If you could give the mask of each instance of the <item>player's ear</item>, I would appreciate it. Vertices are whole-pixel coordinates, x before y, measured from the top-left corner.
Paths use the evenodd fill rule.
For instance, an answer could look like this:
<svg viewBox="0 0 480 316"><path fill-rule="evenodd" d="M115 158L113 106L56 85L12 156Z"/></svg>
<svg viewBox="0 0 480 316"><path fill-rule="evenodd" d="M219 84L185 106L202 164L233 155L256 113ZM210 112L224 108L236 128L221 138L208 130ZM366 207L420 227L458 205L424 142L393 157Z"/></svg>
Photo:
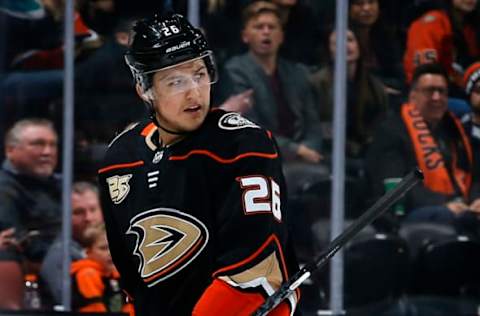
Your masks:
<svg viewBox="0 0 480 316"><path fill-rule="evenodd" d="M144 91L140 84L136 84L136 91L140 98L144 101L148 103L152 102L153 98L153 94L151 90L151 89Z"/></svg>

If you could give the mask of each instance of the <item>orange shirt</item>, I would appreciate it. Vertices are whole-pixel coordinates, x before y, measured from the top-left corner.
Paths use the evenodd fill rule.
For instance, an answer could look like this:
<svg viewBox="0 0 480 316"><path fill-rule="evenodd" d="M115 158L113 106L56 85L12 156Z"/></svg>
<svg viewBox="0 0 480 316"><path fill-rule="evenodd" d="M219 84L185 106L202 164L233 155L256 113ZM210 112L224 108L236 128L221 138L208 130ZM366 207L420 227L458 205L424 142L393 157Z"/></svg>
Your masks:
<svg viewBox="0 0 480 316"><path fill-rule="evenodd" d="M72 301L73 309L82 312L95 312L99 313L116 312L122 311L128 313L133 316L133 307L125 302L125 297L119 286L119 276L117 272L109 273L105 273L102 265L91 259L87 258L73 262L71 267L72 283L73 290Z"/></svg>
<svg viewBox="0 0 480 316"><path fill-rule="evenodd" d="M453 39L453 31L450 19L446 12L442 10L433 10L428 12L413 22L408 29L406 50L404 56L404 68L407 79L407 83L411 81L414 70L418 65L430 62L437 62L444 66L447 70L453 81L461 85L461 74L453 68L456 54ZM474 29L468 24L462 31L468 45L468 53L472 56L478 56L480 52L479 46L476 39Z"/></svg>

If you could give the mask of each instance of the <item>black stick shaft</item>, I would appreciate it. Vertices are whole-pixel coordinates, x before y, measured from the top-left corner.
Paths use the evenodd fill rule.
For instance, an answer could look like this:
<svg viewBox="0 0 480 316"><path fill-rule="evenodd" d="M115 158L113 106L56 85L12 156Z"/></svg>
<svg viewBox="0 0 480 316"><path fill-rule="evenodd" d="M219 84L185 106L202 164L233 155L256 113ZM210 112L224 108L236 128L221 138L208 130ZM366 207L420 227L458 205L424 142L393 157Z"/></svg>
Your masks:
<svg viewBox="0 0 480 316"><path fill-rule="evenodd" d="M342 233L338 236L329 244L328 248L321 253L314 261L308 264L296 273L286 282L258 308L253 315L258 316L266 315L285 299L309 277L313 271L324 266L335 254L339 250L359 232L405 195L410 189L423 179L423 174L418 168L403 178L394 189L388 192L383 196L372 206L366 211Z"/></svg>

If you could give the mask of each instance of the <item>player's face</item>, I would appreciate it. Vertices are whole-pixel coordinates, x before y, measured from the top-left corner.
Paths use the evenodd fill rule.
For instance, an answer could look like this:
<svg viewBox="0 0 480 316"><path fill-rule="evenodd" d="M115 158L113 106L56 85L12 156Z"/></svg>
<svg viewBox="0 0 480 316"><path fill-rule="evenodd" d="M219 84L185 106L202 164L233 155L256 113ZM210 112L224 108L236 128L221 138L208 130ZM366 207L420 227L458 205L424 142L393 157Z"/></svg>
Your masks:
<svg viewBox="0 0 480 316"><path fill-rule="evenodd" d="M360 51L359 47L358 42L353 32L349 30L347 30L347 62L354 62L358 60L360 56ZM330 34L329 43L329 47L332 58L332 60L335 56L336 52L336 32L334 31Z"/></svg>
<svg viewBox="0 0 480 316"><path fill-rule="evenodd" d="M480 114L480 81L477 81L474 86L473 86L471 95L470 96L470 103L472 107L472 109L475 113Z"/></svg>
<svg viewBox="0 0 480 316"><path fill-rule="evenodd" d="M154 74L153 81L153 103L156 113L156 117L161 126L168 130L176 132L190 132L198 129L203 122L209 110L210 100L210 90L211 80L206 67L205 62L201 59L198 59L170 68L162 70Z"/></svg>
<svg viewBox="0 0 480 316"><path fill-rule="evenodd" d="M472 12L475 8L477 3L477 0L453 0L453 7L458 10L464 13L468 13Z"/></svg>
<svg viewBox="0 0 480 316"><path fill-rule="evenodd" d="M447 110L448 87L446 79L443 76L435 74L423 74L418 80L416 85L410 93L410 101L414 103L424 119L428 123L437 123L442 119Z"/></svg>
<svg viewBox="0 0 480 316"><path fill-rule="evenodd" d="M378 0L353 0L350 6L350 12L349 12L351 20L361 25L366 26L370 26L374 24L377 20L379 15L379 5Z"/></svg>
<svg viewBox="0 0 480 316"><path fill-rule="evenodd" d="M24 128L19 135L19 140L17 144L7 146L6 153L7 157L18 170L22 173L37 177L48 177L52 175L57 163L57 137L54 131L48 127L39 125L31 125Z"/></svg>
<svg viewBox="0 0 480 316"><path fill-rule="evenodd" d="M266 12L258 15L259 16L254 17L247 22L242 32L242 39L244 43L248 45L251 52L256 55L262 57L275 55L278 52L279 48L283 41L283 32L280 20L275 14Z"/></svg>
<svg viewBox="0 0 480 316"><path fill-rule="evenodd" d="M297 4L297 0L273 0L273 4L274 3L279 6L282 6L291 7Z"/></svg>

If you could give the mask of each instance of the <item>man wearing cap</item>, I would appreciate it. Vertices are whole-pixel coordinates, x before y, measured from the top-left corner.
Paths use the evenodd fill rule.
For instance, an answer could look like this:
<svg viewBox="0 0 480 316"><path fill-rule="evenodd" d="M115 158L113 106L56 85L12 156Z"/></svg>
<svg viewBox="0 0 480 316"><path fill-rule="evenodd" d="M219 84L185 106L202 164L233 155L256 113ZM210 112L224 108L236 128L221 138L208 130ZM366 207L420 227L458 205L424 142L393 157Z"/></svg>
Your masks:
<svg viewBox="0 0 480 316"><path fill-rule="evenodd" d="M464 81L465 91L472 111L462 118L462 122L466 132L469 135L473 150L474 162L474 173L472 189L472 193L476 196L480 196L480 62L476 62L469 66L464 76ZM477 199L472 203L471 208L480 213L480 199Z"/></svg>

